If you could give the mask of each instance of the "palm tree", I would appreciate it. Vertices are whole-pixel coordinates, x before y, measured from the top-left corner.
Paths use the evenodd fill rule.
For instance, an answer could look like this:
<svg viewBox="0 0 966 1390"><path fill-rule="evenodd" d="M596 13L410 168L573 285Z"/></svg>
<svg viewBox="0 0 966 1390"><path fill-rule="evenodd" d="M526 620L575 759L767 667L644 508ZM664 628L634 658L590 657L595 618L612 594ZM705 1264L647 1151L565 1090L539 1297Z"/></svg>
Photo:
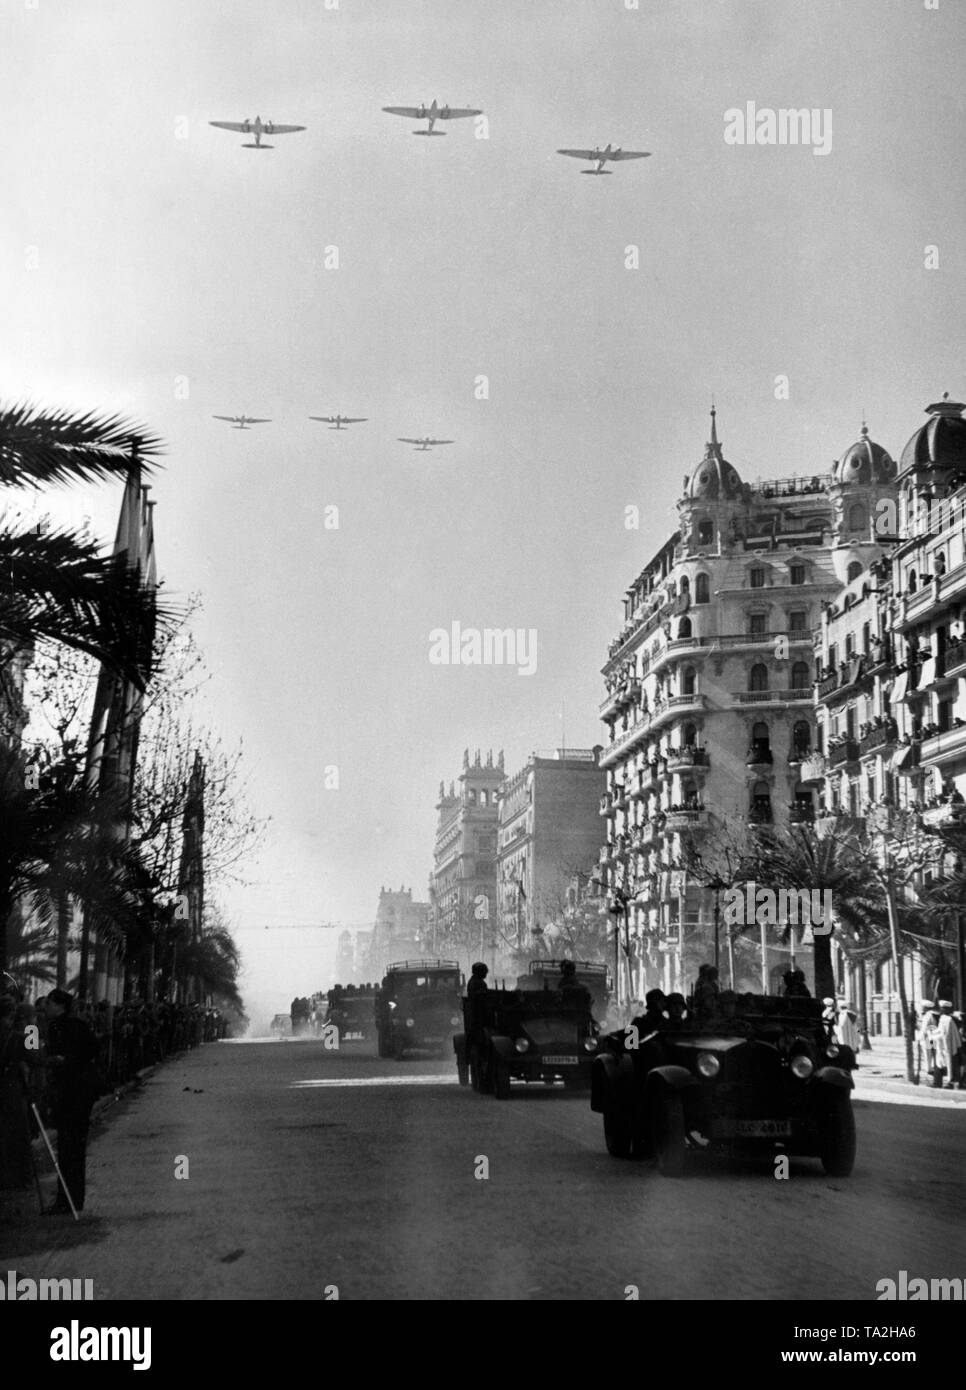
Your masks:
<svg viewBox="0 0 966 1390"><path fill-rule="evenodd" d="M159 617L154 589L121 559L105 555L79 531L67 529L52 533L12 525L0 518L0 669L40 640L59 643L90 654L143 691L152 671L155 630ZM161 452L160 442L119 417L46 412L24 404L0 409L0 486L37 489L53 484L111 478L127 479L133 467L148 468Z"/></svg>

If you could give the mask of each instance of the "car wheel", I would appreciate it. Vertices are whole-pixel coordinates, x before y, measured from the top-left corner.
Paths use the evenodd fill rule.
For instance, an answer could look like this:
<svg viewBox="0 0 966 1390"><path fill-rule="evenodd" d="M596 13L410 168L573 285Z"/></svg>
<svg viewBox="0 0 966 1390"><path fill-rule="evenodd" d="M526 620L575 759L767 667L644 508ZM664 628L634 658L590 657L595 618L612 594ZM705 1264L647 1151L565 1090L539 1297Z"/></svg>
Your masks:
<svg viewBox="0 0 966 1390"><path fill-rule="evenodd" d="M682 1177L684 1172L686 1146L684 1109L682 1095L668 1090L657 1102L654 1131L654 1138L659 1170L665 1177Z"/></svg>
<svg viewBox="0 0 966 1390"><path fill-rule="evenodd" d="M632 1155L633 1141L630 1123L625 1113L614 1105L608 1105L603 1112L604 1137L607 1151L611 1156L626 1159Z"/></svg>
<svg viewBox="0 0 966 1390"><path fill-rule="evenodd" d="M484 1054L478 1046L473 1046L470 1051L469 1063L471 1084L475 1090L482 1094L488 1093L493 1089L487 1071Z"/></svg>
<svg viewBox="0 0 966 1390"><path fill-rule="evenodd" d="M493 1067L492 1088L494 1097L499 1100L506 1100L510 1098L511 1086L509 1068L498 1059L494 1059Z"/></svg>
<svg viewBox="0 0 966 1390"><path fill-rule="evenodd" d="M459 1086L468 1086L470 1082L470 1071L465 1049L456 1050L456 1058L458 1077Z"/></svg>
<svg viewBox="0 0 966 1390"><path fill-rule="evenodd" d="M850 1099L847 1093L836 1090L824 1100L818 1117L819 1145L820 1156L824 1170L829 1176L846 1177L850 1175L854 1166L856 1145L855 1121Z"/></svg>

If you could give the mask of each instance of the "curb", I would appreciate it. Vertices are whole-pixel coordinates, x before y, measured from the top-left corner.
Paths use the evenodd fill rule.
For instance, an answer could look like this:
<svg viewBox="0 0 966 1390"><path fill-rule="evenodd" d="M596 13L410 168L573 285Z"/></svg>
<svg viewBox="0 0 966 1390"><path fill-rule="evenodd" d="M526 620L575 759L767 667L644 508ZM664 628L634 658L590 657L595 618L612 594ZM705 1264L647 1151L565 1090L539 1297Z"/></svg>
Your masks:
<svg viewBox="0 0 966 1390"><path fill-rule="evenodd" d="M91 1124L121 1098L133 1090L162 1066L164 1062L156 1062L140 1070L131 1078L96 1100L92 1108L90 1118Z"/></svg>

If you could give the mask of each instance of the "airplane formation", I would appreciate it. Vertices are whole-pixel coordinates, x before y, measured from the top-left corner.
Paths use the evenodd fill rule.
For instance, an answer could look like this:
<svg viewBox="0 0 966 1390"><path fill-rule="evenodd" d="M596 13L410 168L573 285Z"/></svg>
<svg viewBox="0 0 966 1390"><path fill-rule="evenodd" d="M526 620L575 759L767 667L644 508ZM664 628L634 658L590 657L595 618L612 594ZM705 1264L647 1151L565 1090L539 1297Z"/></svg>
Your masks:
<svg viewBox="0 0 966 1390"><path fill-rule="evenodd" d="M429 123L426 128L412 131L416 136L443 136L445 131L435 129L436 123L482 115L483 110L475 108L452 108L445 104L441 106L435 98L428 107L424 102L417 106L386 106L381 109L386 113ZM243 148L258 149L273 149L273 145L262 143L262 137L305 131L307 127L300 125L281 125L270 121L263 122L257 115L254 121L247 119L243 122L209 121L212 126L234 132L254 135L254 142L243 143ZM613 171L604 168L605 163L650 157L650 151L623 150L620 146L612 147L609 142L602 150L598 145L591 150L559 149L556 153L593 163L596 167L579 172L594 175L609 174Z"/></svg>
<svg viewBox="0 0 966 1390"><path fill-rule="evenodd" d="M411 131L414 136L442 136L446 131L434 129L437 123L483 115L482 109L441 106L435 98L429 106L423 103L417 106L387 106L381 109L386 113L417 121L427 121L427 128ZM270 120L264 122L258 116L241 122L209 121L211 126L233 132L254 136L253 142L243 142L243 149L273 149L274 145L263 143L263 138L304 131L306 126L277 124ZM625 150L609 143L603 149L599 146L589 149L559 149L556 153L589 162L596 167L580 170L584 174L599 175L613 172L603 167L608 163L650 157L650 151ZM331 416L308 416L310 420L327 424L330 429L340 431L353 424L367 422L367 417L348 417L338 414ZM412 445L415 451L425 452L456 441L425 436L416 438L397 437L398 441ZM227 422L237 429L247 429L254 424L271 423L270 418L216 415L212 418Z"/></svg>

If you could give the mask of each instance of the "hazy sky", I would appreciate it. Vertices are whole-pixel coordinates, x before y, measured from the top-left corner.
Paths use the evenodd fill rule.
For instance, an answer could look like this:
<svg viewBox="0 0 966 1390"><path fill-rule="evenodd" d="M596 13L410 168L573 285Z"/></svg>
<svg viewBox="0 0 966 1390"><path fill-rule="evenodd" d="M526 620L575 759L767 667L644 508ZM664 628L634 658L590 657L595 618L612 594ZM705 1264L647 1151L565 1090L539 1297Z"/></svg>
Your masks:
<svg viewBox="0 0 966 1390"><path fill-rule="evenodd" d="M744 478L825 470L857 435L864 408L874 437L896 453L943 390L963 398L964 208L962 171L966 16L951 0L932 11L916 0L640 0L405 0L273 1L11 0L0 19L0 88L4 95L1 383L4 399L127 412L157 430L170 446L155 486L158 565L172 594L201 590L206 608L197 629L212 670L209 717L228 740L245 739L254 804L274 821L249 886L221 894L246 954L245 990L254 1010L270 1012L327 981L333 932L261 931L262 923L371 920L381 883L426 895L439 779L457 776L464 746L506 748L508 769L559 741L561 701L570 746L597 742L601 663L622 617L621 595L671 527L682 478L702 456L712 391L725 452ZM458 620L465 626L537 629L538 670L429 664L429 632ZM724 112L746 104L832 110L832 150L726 145ZM433 100L485 109L489 139L462 120L431 140L380 107ZM64 491L52 509L112 537L120 488ZM258 153L206 122L256 116L309 127ZM654 152L600 180L554 150L610 143ZM433 454L414 453L394 437L431 433L457 441ZM305 417L338 411L370 421L337 435ZM210 418L244 411L274 422L243 434ZM624 530L624 507L642 507L641 531ZM341 789L323 790L323 767L335 764ZM788 374L789 400L774 398L777 375ZM324 529L329 505L339 507L339 530ZM926 246L938 246L939 268L925 269ZM639 269L625 268L626 247L638 247Z"/></svg>

